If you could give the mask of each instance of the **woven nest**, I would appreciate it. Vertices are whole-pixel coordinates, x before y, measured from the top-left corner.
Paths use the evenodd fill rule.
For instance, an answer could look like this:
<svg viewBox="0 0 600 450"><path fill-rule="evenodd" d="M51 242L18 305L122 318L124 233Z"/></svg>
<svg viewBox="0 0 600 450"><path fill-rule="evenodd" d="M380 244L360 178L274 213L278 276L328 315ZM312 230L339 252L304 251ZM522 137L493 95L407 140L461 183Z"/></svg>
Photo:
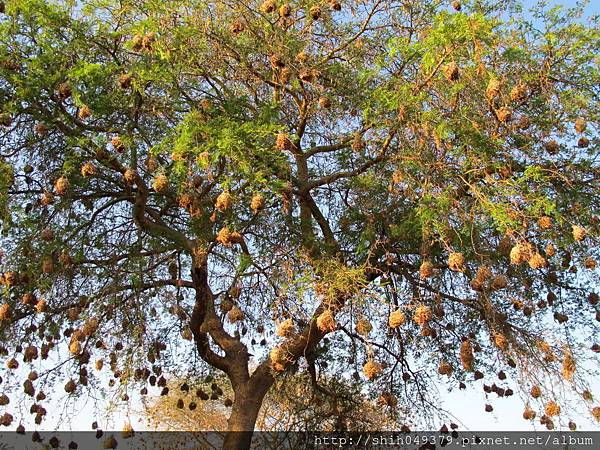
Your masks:
<svg viewBox="0 0 600 450"><path fill-rule="evenodd" d="M406 319L405 314L400 310L398 309L390 313L388 320L388 324L390 328L394 329L399 327L403 325L406 321Z"/></svg>
<svg viewBox="0 0 600 450"><path fill-rule="evenodd" d="M261 4L260 9L263 13L271 13L275 10L277 5L275 0L266 0Z"/></svg>
<svg viewBox="0 0 600 450"><path fill-rule="evenodd" d="M587 122L586 121L583 117L578 117L575 122L574 127L577 133L582 133L586 130L587 126Z"/></svg>
<svg viewBox="0 0 600 450"><path fill-rule="evenodd" d="M227 226L226 226L222 228L221 228L218 233L216 237L216 241L221 244L230 248L234 241L232 237L232 234Z"/></svg>
<svg viewBox="0 0 600 450"><path fill-rule="evenodd" d="M82 348L81 344L78 340L74 340L70 343L69 347L69 351L72 355L76 356L80 354L82 352Z"/></svg>
<svg viewBox="0 0 600 450"><path fill-rule="evenodd" d="M124 172L123 176L125 181L129 184L133 184L136 182L137 178L137 173L134 169L128 169Z"/></svg>
<svg viewBox="0 0 600 450"><path fill-rule="evenodd" d="M548 216L542 216L537 220L538 226L542 229L548 229L552 227L552 222L553 224L552 218Z"/></svg>
<svg viewBox="0 0 600 450"><path fill-rule="evenodd" d="M431 320L433 316L431 308L425 305L419 305L415 310L413 317L415 323L420 326L424 326Z"/></svg>
<svg viewBox="0 0 600 450"><path fill-rule="evenodd" d="M330 108L331 106L331 100L327 97L323 96L319 98L318 102L320 107L326 109Z"/></svg>
<svg viewBox="0 0 600 450"><path fill-rule="evenodd" d="M90 117L92 113L91 110L87 105L83 105L79 110L77 115L80 120L85 120Z"/></svg>
<svg viewBox="0 0 600 450"><path fill-rule="evenodd" d="M451 4L454 10L457 11L461 11L461 9L462 7L460 2L456 0L451 3Z"/></svg>
<svg viewBox="0 0 600 450"><path fill-rule="evenodd" d="M534 251L533 247L530 243L524 242L519 242L511 249L510 254L510 261L512 265L517 265L523 262L527 262L532 256Z"/></svg>
<svg viewBox="0 0 600 450"><path fill-rule="evenodd" d="M337 0L330 0L329 3L330 7L335 11L340 11L341 9L341 3Z"/></svg>
<svg viewBox="0 0 600 450"><path fill-rule="evenodd" d="M512 89L510 93L510 97L513 102L523 102L527 97L527 88L524 84L520 83L515 86Z"/></svg>
<svg viewBox="0 0 600 450"><path fill-rule="evenodd" d="M596 421L600 422L600 407L594 407L592 410L592 415Z"/></svg>
<svg viewBox="0 0 600 450"><path fill-rule="evenodd" d="M58 85L56 92L58 97L62 100L69 98L72 94L72 90L69 84L65 82Z"/></svg>
<svg viewBox="0 0 600 450"><path fill-rule="evenodd" d="M13 370L17 369L19 367L19 363L18 362L15 358L12 358L7 361L6 365L8 369Z"/></svg>
<svg viewBox="0 0 600 450"><path fill-rule="evenodd" d="M545 406L544 411L546 415L550 417L557 416L560 414L561 409L559 405L554 401L549 401Z"/></svg>
<svg viewBox="0 0 600 450"><path fill-rule="evenodd" d="M226 191L224 191L218 196L215 202L215 208L220 211L223 212L230 208L230 207L232 203L232 197L230 193Z"/></svg>
<svg viewBox="0 0 600 450"><path fill-rule="evenodd" d="M476 275L476 278L482 281L486 281L490 278L491 278L493 274L491 270L488 266L484 265L483 265L478 268Z"/></svg>
<svg viewBox="0 0 600 450"><path fill-rule="evenodd" d="M19 280L19 275L17 272L13 271L8 271L4 273L3 277L3 281L6 286L10 287L15 286L18 284Z"/></svg>
<svg viewBox="0 0 600 450"><path fill-rule="evenodd" d="M485 290L485 282L480 279L476 277L470 281L470 286L474 291L481 292Z"/></svg>
<svg viewBox="0 0 600 450"><path fill-rule="evenodd" d="M561 370L563 378L568 381L572 381L576 368L576 364L575 360L570 352L567 352L563 360L562 366L562 370Z"/></svg>
<svg viewBox="0 0 600 450"><path fill-rule="evenodd" d="M265 205L265 199L263 195L259 193L255 193L252 197L250 205L250 208L256 213L263 209Z"/></svg>
<svg viewBox="0 0 600 450"><path fill-rule="evenodd" d="M529 261L529 264L532 269L540 269L546 267L547 267L547 262L545 258L538 252L537 252L532 255L532 256Z"/></svg>
<svg viewBox="0 0 600 450"><path fill-rule="evenodd" d="M555 255L556 254L556 250L555 246L551 243L548 243L545 248L545 254L549 257L551 257Z"/></svg>
<svg viewBox="0 0 600 450"><path fill-rule="evenodd" d="M182 193L179 197L178 202L179 206L184 209L188 210L192 205L194 201L194 197L191 194L187 193Z"/></svg>
<svg viewBox="0 0 600 450"><path fill-rule="evenodd" d="M282 17L288 17L291 15L292 11L292 9L290 5L288 4L283 4L279 9L279 15Z"/></svg>
<svg viewBox="0 0 600 450"><path fill-rule="evenodd" d="M508 285L508 278L504 275L501 274L496 276L492 279L491 286L492 289L495 290L505 289Z"/></svg>
<svg viewBox="0 0 600 450"><path fill-rule="evenodd" d="M88 161L82 165L81 170L81 175L84 177L90 177L96 175L97 171L96 167L95 166L92 162Z"/></svg>
<svg viewBox="0 0 600 450"><path fill-rule="evenodd" d="M65 384L64 389L67 393L73 393L76 389L76 385L75 381L71 379Z"/></svg>
<svg viewBox="0 0 600 450"><path fill-rule="evenodd" d="M451 376L453 372L453 368L452 367L449 363L445 361L441 361L438 367L438 373L441 375Z"/></svg>
<svg viewBox="0 0 600 450"><path fill-rule="evenodd" d="M58 195L65 195L68 191L69 190L70 184L67 178L63 176L60 176L62 177L58 178L54 185L55 191Z"/></svg>
<svg viewBox="0 0 600 450"><path fill-rule="evenodd" d="M240 20L236 20L231 24L229 28L231 33L236 34L242 33L245 29L245 23Z"/></svg>
<svg viewBox="0 0 600 450"><path fill-rule="evenodd" d="M276 330L276 334L281 337L288 337L293 334L294 330L294 326L293 322L291 318L289 318L278 324Z"/></svg>
<svg viewBox="0 0 600 450"><path fill-rule="evenodd" d="M595 270L597 266L597 264L594 258L590 256L589 256L585 258L584 263L584 267L587 269L591 270Z"/></svg>
<svg viewBox="0 0 600 450"><path fill-rule="evenodd" d="M463 271L464 269L465 259L463 254L459 252L454 252L449 254L448 261L448 267L453 271Z"/></svg>
<svg viewBox="0 0 600 450"><path fill-rule="evenodd" d="M152 184L153 189L157 192L159 193L164 192L167 190L169 184L168 179L165 174L161 174L156 177L155 178Z"/></svg>
<svg viewBox="0 0 600 450"><path fill-rule="evenodd" d="M234 305L231 310L227 314L229 322L233 324L234 323L244 320L244 314L242 310L236 305Z"/></svg>
<svg viewBox="0 0 600 450"><path fill-rule="evenodd" d="M6 303L3 303L0 307L0 321L7 321L11 319L10 305Z"/></svg>
<svg viewBox="0 0 600 450"><path fill-rule="evenodd" d="M523 418L526 420L531 420L535 419L536 415L536 412L528 406L527 406L524 411L523 414Z"/></svg>
<svg viewBox="0 0 600 450"><path fill-rule="evenodd" d="M64 267L69 267L73 264L73 260L69 254L65 249L64 251L62 251L58 258L59 263Z"/></svg>
<svg viewBox="0 0 600 450"><path fill-rule="evenodd" d="M121 73L123 74L120 74L117 80L117 82L118 86L122 89L126 89L130 87L132 83L133 76L131 74L125 73Z"/></svg>
<svg viewBox="0 0 600 450"><path fill-rule="evenodd" d="M460 349L460 359L464 370L468 371L472 371L473 369L474 358L472 345L468 339L462 342Z"/></svg>
<svg viewBox="0 0 600 450"><path fill-rule="evenodd" d="M275 146L277 150L283 151L286 150L290 150L292 147L292 143L287 134L283 132L281 132L277 134Z"/></svg>
<svg viewBox="0 0 600 450"><path fill-rule="evenodd" d="M332 332L336 330L337 326L334 316L331 310L327 309L320 314L317 318L316 322L317 326L321 331L326 332Z"/></svg>
<svg viewBox="0 0 600 450"><path fill-rule="evenodd" d="M280 372L284 371L286 363L293 361L289 357L287 351L280 347L276 347L271 350L270 355L271 365L274 370Z"/></svg>
<svg viewBox="0 0 600 450"><path fill-rule="evenodd" d="M504 334L500 333L495 333L494 336L494 342L497 347L504 351L508 349L509 344L508 340Z"/></svg>
<svg viewBox="0 0 600 450"><path fill-rule="evenodd" d="M54 262L52 258L53 257L45 257L42 261L42 273L46 274L50 274L55 271L54 270Z"/></svg>
<svg viewBox="0 0 600 450"><path fill-rule="evenodd" d="M378 363L370 359L366 363L363 368L363 371L368 380L372 380L378 376L382 371L382 366Z"/></svg>
<svg viewBox="0 0 600 450"><path fill-rule="evenodd" d="M522 130L527 130L531 125L531 123L530 118L524 115L520 117L518 123L517 121L517 126Z"/></svg>
<svg viewBox="0 0 600 450"><path fill-rule="evenodd" d="M491 101L497 97L500 93L501 87L501 83L498 79L494 78L492 78L488 83L487 87L486 88L486 97Z"/></svg>
<svg viewBox="0 0 600 450"><path fill-rule="evenodd" d="M357 322L356 326L356 330L358 334L364 337L367 337L372 330L373 326L372 325L367 319L363 318Z"/></svg>
<svg viewBox="0 0 600 450"><path fill-rule="evenodd" d="M37 123L34 127L34 132L38 135L42 137L44 137L48 135L49 131L49 127L46 125L42 123Z"/></svg>
<svg viewBox="0 0 600 450"><path fill-rule="evenodd" d="M500 122L505 123L509 122L511 120L513 112L511 108L507 107L500 107L496 112L497 117Z"/></svg>
<svg viewBox="0 0 600 450"><path fill-rule="evenodd" d="M587 233L586 229L578 225L573 225L572 228L572 233L574 240L579 242L583 241L586 237Z"/></svg>
<svg viewBox="0 0 600 450"><path fill-rule="evenodd" d="M37 300L35 294L31 293L25 293L22 298L22 303L26 305L30 305L30 306L35 304Z"/></svg>
<svg viewBox="0 0 600 450"><path fill-rule="evenodd" d="M589 139L586 138L586 137L582 137L578 139L577 146L580 148L587 148L589 145Z"/></svg>
<svg viewBox="0 0 600 450"><path fill-rule="evenodd" d="M443 71L445 76L447 80L451 81L455 81L459 79L460 75L459 68L456 62L451 62L444 66Z"/></svg>
<svg viewBox="0 0 600 450"><path fill-rule="evenodd" d="M421 279L425 279L429 278L433 275L434 271L434 265L429 261L424 261L420 266L419 271L420 277Z"/></svg>
<svg viewBox="0 0 600 450"><path fill-rule="evenodd" d="M82 326L82 331L83 335L88 336L88 337L95 333L97 330L99 326L99 322L97 318L93 317L91 317L85 322L83 328Z"/></svg>
<svg viewBox="0 0 600 450"><path fill-rule="evenodd" d="M47 311L47 303L45 299L41 299L36 303L35 308L37 313L41 313Z"/></svg>
<svg viewBox="0 0 600 450"><path fill-rule="evenodd" d="M539 386L536 385L531 388L530 393L531 397L535 399L540 398L542 393L541 394L541 390Z"/></svg>
<svg viewBox="0 0 600 450"><path fill-rule="evenodd" d="M145 164L148 171L152 173L158 169L159 164L156 158L150 156L146 159Z"/></svg>
<svg viewBox="0 0 600 450"><path fill-rule="evenodd" d="M321 18L322 12L321 8L318 6L313 6L309 11L309 13L310 17L314 20L317 20Z"/></svg>
<svg viewBox="0 0 600 450"><path fill-rule="evenodd" d="M555 140L551 140L544 143L544 148L548 154L553 155L557 154L559 152L560 148L558 142Z"/></svg>

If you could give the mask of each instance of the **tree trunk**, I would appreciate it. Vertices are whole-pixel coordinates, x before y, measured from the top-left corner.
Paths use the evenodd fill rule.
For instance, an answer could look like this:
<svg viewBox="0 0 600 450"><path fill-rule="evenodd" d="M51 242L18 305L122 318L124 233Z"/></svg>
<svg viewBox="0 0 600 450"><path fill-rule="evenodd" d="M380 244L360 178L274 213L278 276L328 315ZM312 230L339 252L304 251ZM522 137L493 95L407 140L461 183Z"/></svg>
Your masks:
<svg viewBox="0 0 600 450"><path fill-rule="evenodd" d="M223 450L249 450L255 425L263 400L264 395L259 392L250 392L246 386L238 389L235 393L235 397L230 416L228 420L228 427L223 446Z"/></svg>

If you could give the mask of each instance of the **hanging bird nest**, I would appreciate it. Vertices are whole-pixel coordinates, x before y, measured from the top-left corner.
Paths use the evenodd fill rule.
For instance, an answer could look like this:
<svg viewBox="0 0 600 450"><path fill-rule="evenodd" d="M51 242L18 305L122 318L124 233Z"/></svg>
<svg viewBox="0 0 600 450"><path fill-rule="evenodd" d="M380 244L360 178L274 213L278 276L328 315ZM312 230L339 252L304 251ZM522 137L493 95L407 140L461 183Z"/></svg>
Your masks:
<svg viewBox="0 0 600 450"><path fill-rule="evenodd" d="M275 145L276 149L282 151L287 150L291 150L292 148L292 143L287 134L283 132L279 132L277 135L276 139L276 143Z"/></svg>
<svg viewBox="0 0 600 450"><path fill-rule="evenodd" d="M48 126L46 124L42 123L37 123L34 127L34 132L38 135L42 137L43 137L47 136L50 130Z"/></svg>
<svg viewBox="0 0 600 450"><path fill-rule="evenodd" d="M551 243L548 243L545 248L545 253L548 257L552 257L556 254L556 250L555 246Z"/></svg>
<svg viewBox="0 0 600 450"><path fill-rule="evenodd" d="M496 78L492 78L488 83L487 87L486 88L486 96L489 101L491 101L495 99L500 93L501 88L502 86L500 81Z"/></svg>
<svg viewBox="0 0 600 450"><path fill-rule="evenodd" d="M236 305L234 305L227 315L229 322L233 324L234 323L244 320L245 316L242 310Z"/></svg>
<svg viewBox="0 0 600 450"><path fill-rule="evenodd" d="M59 84L57 88L56 93L59 99L64 100L72 96L72 90L68 82L64 82L60 84Z"/></svg>
<svg viewBox="0 0 600 450"><path fill-rule="evenodd" d="M494 334L494 342L497 347L503 351L507 351L509 344L508 340L504 334L497 332L495 333Z"/></svg>
<svg viewBox="0 0 600 450"><path fill-rule="evenodd" d="M462 7L460 2L456 0L454 0L451 4L454 10L457 11L461 11L461 9Z"/></svg>
<svg viewBox="0 0 600 450"><path fill-rule="evenodd" d="M12 317L10 309L10 305L6 303L4 303L0 305L0 322L3 321L9 321Z"/></svg>
<svg viewBox="0 0 600 450"><path fill-rule="evenodd" d="M277 4L275 0L266 0L261 4L260 9L262 13L268 14L274 12L276 8Z"/></svg>
<svg viewBox="0 0 600 450"><path fill-rule="evenodd" d="M168 180L167 176L163 174L159 174L154 180L152 186L155 191L159 193L165 192L168 188L169 183Z"/></svg>
<svg viewBox="0 0 600 450"><path fill-rule="evenodd" d="M532 269L539 269L547 267L547 262L545 258L538 252L535 252L529 260L529 264Z"/></svg>
<svg viewBox="0 0 600 450"><path fill-rule="evenodd" d="M595 270L597 266L597 264L594 258L590 256L589 256L585 258L584 263L584 267L587 269L591 270Z"/></svg>
<svg viewBox="0 0 600 450"><path fill-rule="evenodd" d="M580 148L587 148L589 145L589 139L586 138L586 137L582 137L578 139L577 146Z"/></svg>
<svg viewBox="0 0 600 450"><path fill-rule="evenodd" d="M445 375L449 377L451 376L453 372L453 368L452 367L447 361L443 360L444 361L441 361L438 367L438 373L441 375Z"/></svg>
<svg viewBox="0 0 600 450"><path fill-rule="evenodd" d="M524 411L523 414L523 418L526 420L531 420L535 419L536 415L536 412L528 406L527 406Z"/></svg>
<svg viewBox="0 0 600 450"><path fill-rule="evenodd" d="M518 128L522 130L526 130L531 126L531 122L528 116L522 115L519 119L518 123L517 124Z"/></svg>
<svg viewBox="0 0 600 450"><path fill-rule="evenodd" d="M316 322L317 326L321 331L326 332L332 332L336 330L337 326L333 313L330 309L326 309L318 316Z"/></svg>
<svg viewBox="0 0 600 450"><path fill-rule="evenodd" d="M259 193L257 193L253 195L251 200L250 207L254 213L256 213L263 209L265 205L265 199L263 195Z"/></svg>
<svg viewBox="0 0 600 450"><path fill-rule="evenodd" d="M544 147L546 151L549 155L554 155L558 153L560 149L560 147L557 141L555 140L551 140L544 143Z"/></svg>
<svg viewBox="0 0 600 450"><path fill-rule="evenodd" d="M363 371L365 375L368 380L372 380L376 378L381 373L383 369L381 365L371 359L369 359L366 363L363 368Z"/></svg>
<svg viewBox="0 0 600 450"><path fill-rule="evenodd" d="M510 121L512 117L513 112L511 108L507 107L501 107L496 111L496 115L499 121L503 123L506 123Z"/></svg>
<svg viewBox="0 0 600 450"><path fill-rule="evenodd" d="M92 113L90 108L86 105L84 105L79 109L78 114L78 118L81 120L85 120L90 117Z"/></svg>
<svg viewBox="0 0 600 450"><path fill-rule="evenodd" d="M292 335L294 331L294 324L291 318L288 318L282 322L277 325L276 329L276 333L278 336L286 338Z"/></svg>
<svg viewBox="0 0 600 450"><path fill-rule="evenodd" d="M575 360L570 352L566 352L562 365L562 375L564 379L568 381L572 381L574 374L576 370L576 364Z"/></svg>
<svg viewBox="0 0 600 450"><path fill-rule="evenodd" d="M530 393L531 397L535 399L540 398L542 393L540 387L536 385L535 385L531 387Z"/></svg>
<svg viewBox="0 0 600 450"><path fill-rule="evenodd" d="M314 6L309 10L309 14L313 21L314 20L319 20L322 14L322 11L320 7L318 6Z"/></svg>
<svg viewBox="0 0 600 450"><path fill-rule="evenodd" d="M127 89L131 86L133 78L134 77L130 74L126 73L121 73L123 74L120 74L117 80L117 82L118 86L122 89Z"/></svg>
<svg viewBox="0 0 600 450"><path fill-rule="evenodd" d="M65 384L64 389L65 391L70 394L74 392L76 389L76 384L74 380L72 379L71 379Z"/></svg>
<svg viewBox="0 0 600 450"><path fill-rule="evenodd" d="M93 176L97 174L97 170L95 166L92 162L88 161L82 165L81 170L81 175L84 177L89 177Z"/></svg>
<svg viewBox="0 0 600 450"><path fill-rule="evenodd" d="M443 71L445 76L448 81L456 81L459 79L460 75L459 68L455 61L449 63L444 66Z"/></svg>
<svg viewBox="0 0 600 450"><path fill-rule="evenodd" d="M369 320L365 318L362 318L357 322L356 327L356 332L360 335L364 337L367 337L372 330L373 326Z"/></svg>
<svg viewBox="0 0 600 450"><path fill-rule="evenodd" d="M287 17L291 16L292 12L292 9L290 5L288 4L283 4L279 9L279 15L282 17Z"/></svg>
<svg viewBox="0 0 600 450"><path fill-rule="evenodd" d="M578 117L574 123L574 127L577 133L581 134L582 133L586 130L587 126L587 124L586 120L582 117Z"/></svg>
<svg viewBox="0 0 600 450"><path fill-rule="evenodd" d="M283 372L286 368L286 364L294 361L289 357L288 352L281 347L274 347L269 354L271 362L271 366L275 371L279 372Z"/></svg>
<svg viewBox="0 0 600 450"><path fill-rule="evenodd" d="M434 266L431 261L427 260L422 262L419 269L420 278L425 279L429 278L433 276L434 270Z"/></svg>
<svg viewBox="0 0 600 450"><path fill-rule="evenodd" d="M47 311L47 303L45 299L41 299L36 303L35 308L37 313L42 313Z"/></svg>
<svg viewBox="0 0 600 450"><path fill-rule="evenodd" d="M62 176L58 178L54 185L55 191L58 195L65 195L68 191L70 187L70 185L69 181L66 177Z"/></svg>
<svg viewBox="0 0 600 450"><path fill-rule="evenodd" d="M486 265L483 265L478 268L476 275L476 278L484 282L491 278L493 274L490 268Z"/></svg>
<svg viewBox="0 0 600 450"><path fill-rule="evenodd" d="M221 212L223 212L230 208L230 207L232 203L232 198L231 194L227 191L223 191L216 199L215 204L215 208Z"/></svg>
<svg viewBox="0 0 600 450"><path fill-rule="evenodd" d="M233 234L226 225L224 227L220 229L216 237L216 242L220 243L225 246L227 247L231 247L234 242Z"/></svg>
<svg viewBox="0 0 600 450"><path fill-rule="evenodd" d="M538 226L542 229L548 229L552 227L552 218L548 216L541 216L538 220Z"/></svg>
<svg viewBox="0 0 600 450"><path fill-rule="evenodd" d="M393 329L397 328L403 325L406 321L406 317L404 313L400 309L396 309L389 314L388 323L389 327Z"/></svg>
<svg viewBox="0 0 600 450"><path fill-rule="evenodd" d="M599 422L600 422L600 407L594 407L592 410L592 415L595 420Z"/></svg>
<svg viewBox="0 0 600 450"><path fill-rule="evenodd" d="M335 11L341 11L341 3L337 0L330 0L329 3L330 7Z"/></svg>
<svg viewBox="0 0 600 450"><path fill-rule="evenodd" d="M524 242L519 242L511 249L510 254L510 260L511 264L516 265L524 262L528 262L532 256L534 251L533 247L530 243Z"/></svg>
<svg viewBox="0 0 600 450"><path fill-rule="evenodd" d="M508 279L505 275L501 274L496 276L492 279L491 286L492 290L498 290L505 289L508 285Z"/></svg>
<svg viewBox="0 0 600 450"><path fill-rule="evenodd" d="M414 322L418 325L423 327L431 320L433 316L431 308L428 306L421 304L415 310L413 317Z"/></svg>
<svg viewBox="0 0 600 450"><path fill-rule="evenodd" d="M318 102L320 107L324 109L327 109L331 107L331 100L327 97L323 96L319 98Z"/></svg>
<svg viewBox="0 0 600 450"><path fill-rule="evenodd" d="M178 203L180 207L186 210L187 210L191 207L194 202L194 198L191 194L187 193L183 193L179 196L178 201Z"/></svg>
<svg viewBox="0 0 600 450"><path fill-rule="evenodd" d="M124 172L123 177L127 184L133 185L136 181L138 176L136 171L132 169L128 169Z"/></svg>
<svg viewBox="0 0 600 450"><path fill-rule="evenodd" d="M473 352L473 348L469 339L462 342L460 349L460 359L463 367L465 371L473 371L474 357Z"/></svg>
<svg viewBox="0 0 600 450"><path fill-rule="evenodd" d="M522 83L520 83L515 86L512 89L510 93L510 97L513 102L517 102L520 103L524 101L527 97L527 93L528 94L526 85Z"/></svg>
<svg viewBox="0 0 600 450"><path fill-rule="evenodd" d="M50 274L54 272L54 262L52 256L48 256L43 258L42 263L42 273L46 274Z"/></svg>
<svg viewBox="0 0 600 450"><path fill-rule="evenodd" d="M25 293L22 298L21 303L22 301L22 304L31 306L35 304L37 301L35 294L31 293Z"/></svg>
<svg viewBox="0 0 600 450"><path fill-rule="evenodd" d="M583 241L586 237L587 233L586 229L578 225L573 225L572 228L572 233L574 240L579 242Z"/></svg>
<svg viewBox="0 0 600 450"><path fill-rule="evenodd" d="M557 416L560 414L561 409L559 405L554 401L549 401L545 406L544 411L546 415L550 417Z"/></svg>
<svg viewBox="0 0 600 450"><path fill-rule="evenodd" d="M450 270L460 272L464 270L465 259L463 254L459 252L453 252L449 254L448 261L448 266Z"/></svg>

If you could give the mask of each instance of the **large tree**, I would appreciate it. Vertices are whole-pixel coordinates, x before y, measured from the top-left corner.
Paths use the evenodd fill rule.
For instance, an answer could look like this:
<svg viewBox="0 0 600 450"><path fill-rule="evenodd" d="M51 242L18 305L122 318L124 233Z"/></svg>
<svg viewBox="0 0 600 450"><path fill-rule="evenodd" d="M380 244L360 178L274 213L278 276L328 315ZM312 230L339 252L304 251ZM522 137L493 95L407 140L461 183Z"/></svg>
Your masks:
<svg viewBox="0 0 600 450"><path fill-rule="evenodd" d="M516 388L528 394L525 418L537 415L549 429L562 407L556 387L564 383L588 400L589 412L600 417L586 382L598 367L599 345L586 338L598 334L597 259L599 190L598 115L600 34L596 23L584 20L580 9L538 8L525 15L513 1L366 0L265 2L212 0L135 1L100 0L70 1L12 0L0 5L0 162L3 294L0 304L0 331L3 344L2 424L13 422L9 395L16 387L37 398L32 410L39 424L46 413L43 400L57 382L71 395L109 386L124 402L138 394L131 387L148 383L164 388L169 377L220 371L227 376L234 396L227 429L252 431L265 394L290 371L306 371L317 385L322 376L354 377L371 392L407 406L416 420L440 409L434 389L447 376L460 386L484 378L486 391L509 396ZM249 447L250 434L229 434L224 445L233 450ZM29 379L19 381L17 365L31 366ZM505 385L507 372L516 383Z"/></svg>

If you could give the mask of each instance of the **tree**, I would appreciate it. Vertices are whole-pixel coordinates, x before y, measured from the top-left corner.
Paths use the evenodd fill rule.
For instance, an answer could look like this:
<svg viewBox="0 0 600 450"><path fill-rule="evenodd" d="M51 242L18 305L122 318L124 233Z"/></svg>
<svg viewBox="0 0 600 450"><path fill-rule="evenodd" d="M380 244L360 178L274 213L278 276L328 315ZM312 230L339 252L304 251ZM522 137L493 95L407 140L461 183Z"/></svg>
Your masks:
<svg viewBox="0 0 600 450"><path fill-rule="evenodd" d="M549 429L560 410L557 379L579 391L596 417L600 412L585 384L597 366L598 345L582 338L598 332L597 258L598 250L598 26L583 20L581 9L535 8L529 21L515 2L478 0L450 5L436 0L294 1L234 2L187 0L152 2L14 0L2 5L0 41L2 267L4 288L0 314L3 357L12 375L17 365L33 366L24 393L37 396L36 421L44 420L43 388L59 382L58 369L72 373L64 388L70 396L105 385L88 365L111 366L110 387L127 402L133 385L180 371L225 373L234 394L227 430L253 431L265 395L288 371L305 370L317 384L326 373L362 381L373 396L389 391L418 416L434 419L439 406L431 395L442 376L462 384L508 372L525 392L536 391L524 415L532 419L537 408ZM224 448L248 448L252 434L228 434ZM513 390L501 383L484 389L508 396ZM3 390L22 386L17 377L7 376ZM1 423L10 424L14 418L7 409Z"/></svg>

